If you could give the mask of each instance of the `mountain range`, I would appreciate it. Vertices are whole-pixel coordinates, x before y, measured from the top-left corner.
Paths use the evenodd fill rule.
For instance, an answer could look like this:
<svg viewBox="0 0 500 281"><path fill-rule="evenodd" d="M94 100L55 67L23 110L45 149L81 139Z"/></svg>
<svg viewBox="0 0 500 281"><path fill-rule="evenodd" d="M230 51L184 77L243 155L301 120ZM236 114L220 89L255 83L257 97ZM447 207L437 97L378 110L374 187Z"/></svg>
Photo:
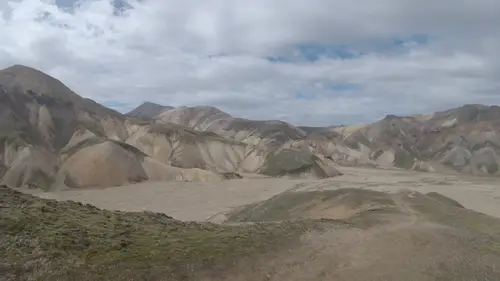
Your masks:
<svg viewBox="0 0 500 281"><path fill-rule="evenodd" d="M300 127L278 120L250 120L234 117L214 107L207 106L185 107L173 107L146 102L127 114L122 114L78 95L58 80L33 68L16 65L0 71L0 171L1 183L9 186L54 189L115 186L144 181L208 181L242 177L248 174L262 174L268 176L308 176L322 178L341 175L341 165L366 166L436 172L465 173L494 176L499 174L500 130L500 106L468 105L428 115L402 116L389 115L374 123L355 126Z"/></svg>

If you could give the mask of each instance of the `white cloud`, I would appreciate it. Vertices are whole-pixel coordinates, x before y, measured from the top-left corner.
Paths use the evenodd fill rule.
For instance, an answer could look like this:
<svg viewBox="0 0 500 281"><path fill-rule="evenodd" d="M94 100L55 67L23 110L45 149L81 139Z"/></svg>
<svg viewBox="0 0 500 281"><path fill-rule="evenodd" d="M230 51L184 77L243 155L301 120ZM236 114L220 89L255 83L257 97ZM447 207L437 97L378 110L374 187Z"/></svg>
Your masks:
<svg viewBox="0 0 500 281"><path fill-rule="evenodd" d="M36 67L60 79L81 95L103 103L124 103L123 112L147 100L169 105L214 105L235 115L261 119L281 117L296 124L320 125L371 121L390 113L407 114L432 111L467 103L500 103L500 57L498 50L500 35L493 27L500 26L500 0L442 0L434 3L415 0L346 1L342 0L155 0L127 1L128 9L119 11L111 0L79 0L71 10L56 7L55 1L41 0L0 0L0 68L16 63ZM365 54L351 59L322 58L316 61L298 60L286 63L270 62L265 57L290 57L297 53L297 46L302 45L343 45ZM415 34L424 34L431 38L428 43L422 44L408 42L397 49L389 43L396 38L408 38ZM354 84L358 87L340 89L333 84Z"/></svg>

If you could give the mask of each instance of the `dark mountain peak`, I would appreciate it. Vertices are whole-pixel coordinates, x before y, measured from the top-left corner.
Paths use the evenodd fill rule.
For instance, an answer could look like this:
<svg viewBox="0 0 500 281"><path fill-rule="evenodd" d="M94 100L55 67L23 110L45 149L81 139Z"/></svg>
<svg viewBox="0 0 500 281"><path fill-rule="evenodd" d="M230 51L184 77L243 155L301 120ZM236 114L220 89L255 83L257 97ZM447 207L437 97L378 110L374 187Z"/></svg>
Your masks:
<svg viewBox="0 0 500 281"><path fill-rule="evenodd" d="M499 116L500 112L494 107L478 104L466 104L459 107L454 108L444 111L435 113L435 119L447 119L454 118L459 123L468 123L489 120L493 119Z"/></svg>
<svg viewBox="0 0 500 281"><path fill-rule="evenodd" d="M4 80L11 79L11 82L15 81L19 83L21 79L22 80L29 80L24 82L40 82L38 83L45 82L62 83L57 79L41 71L31 67L22 65L14 65L7 68L0 70L0 79Z"/></svg>
<svg viewBox="0 0 500 281"><path fill-rule="evenodd" d="M389 114L385 116L383 120L389 121L391 120L398 119L401 117L391 114Z"/></svg>
<svg viewBox="0 0 500 281"><path fill-rule="evenodd" d="M136 117L147 119L151 119L153 118L159 114L167 110L173 109L175 107L161 105L153 102L146 101L139 106L128 113L125 115Z"/></svg>
<svg viewBox="0 0 500 281"><path fill-rule="evenodd" d="M42 95L48 96L62 100L76 102L82 99L82 98L57 79L43 72L28 66L18 65L13 65L13 66L0 70L0 85L2 85L5 90L15 90L19 93Z"/></svg>
<svg viewBox="0 0 500 281"><path fill-rule="evenodd" d="M469 108L484 109L489 107L490 106L479 104L466 104L464 105L460 107L458 107L464 109Z"/></svg>
<svg viewBox="0 0 500 281"><path fill-rule="evenodd" d="M68 108L72 108L78 111L83 110L93 115L106 116L112 116L122 118L121 114L115 111L101 105L92 100L82 97L77 94L59 80L41 71L34 68L22 65L14 65L0 71L0 92L8 93L19 102L23 103L23 101L35 99L40 103L47 105L63 105Z"/></svg>
<svg viewBox="0 0 500 281"><path fill-rule="evenodd" d="M169 108L173 108L174 107L168 106L163 105L148 101L146 101L144 102L139 106L155 107Z"/></svg>
<svg viewBox="0 0 500 281"><path fill-rule="evenodd" d="M305 126L298 126L297 128L303 131L308 134L310 134L324 131L327 128L323 127Z"/></svg>
<svg viewBox="0 0 500 281"><path fill-rule="evenodd" d="M14 64L16 65L13 65L4 69L0 70L0 72L7 72L15 74L17 73L28 72L32 72L41 74L45 74L44 73L34 68L27 66L18 64Z"/></svg>
<svg viewBox="0 0 500 281"><path fill-rule="evenodd" d="M473 122L490 121L494 121L499 120L500 116L500 107L496 106L490 106L475 104L467 104L455 110L454 114L460 122Z"/></svg>

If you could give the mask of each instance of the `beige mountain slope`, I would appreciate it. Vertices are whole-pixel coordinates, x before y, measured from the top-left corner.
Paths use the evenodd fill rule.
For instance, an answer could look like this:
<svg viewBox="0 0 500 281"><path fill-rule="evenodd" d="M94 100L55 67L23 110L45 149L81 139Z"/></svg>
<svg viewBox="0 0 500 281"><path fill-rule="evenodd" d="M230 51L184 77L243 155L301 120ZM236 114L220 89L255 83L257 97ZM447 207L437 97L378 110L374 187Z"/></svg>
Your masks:
<svg viewBox="0 0 500 281"><path fill-rule="evenodd" d="M63 152L62 157L66 158L58 172L56 181L56 185L60 186L63 185L72 188L95 186L114 186L123 185L132 182L139 182L148 179L147 175L141 164L146 155L141 154L137 149L129 146L125 146L121 143L115 142L108 140L100 140L96 138L81 142L67 151Z"/></svg>
<svg viewBox="0 0 500 281"><path fill-rule="evenodd" d="M1 173L2 177L1 182L13 187L20 186L24 186L35 187L45 189L49 188L55 175L57 168L57 159L52 153L41 147L36 147L24 142L20 143L17 139L14 143L8 140L2 144L3 148L2 155L2 162L3 168Z"/></svg>
<svg viewBox="0 0 500 281"><path fill-rule="evenodd" d="M389 116L375 123L366 125L318 128L312 127L297 127L281 121L254 121L233 117L213 107L189 107L171 108L145 103L136 113L140 118L123 115L77 95L59 81L39 71L23 66L14 66L0 71L0 175L3 183L13 186L33 186L47 189L55 183L61 188L68 187L66 174L71 174L70 178L79 178L75 174L81 172L86 177L95 175L96 179L83 179L76 185L81 187L114 185L141 180L205 180L225 178L221 173L260 173L272 176L302 175L324 177L339 175L335 165L362 165L430 171L463 172L481 175L499 175L499 152L500 142L498 138L500 107L494 106L469 105L429 115L403 117ZM104 171L107 164L123 173L114 182L104 178L98 169ZM68 155L65 151L86 148L83 164ZM131 155L123 142L135 147L146 156ZM102 161L100 168L92 166L95 171L79 168L93 161ZM106 161L90 156L101 154L110 155ZM116 163L126 159L131 163ZM129 169L135 171L127 175Z"/></svg>
<svg viewBox="0 0 500 281"><path fill-rule="evenodd" d="M466 105L461 107L424 116L414 116L406 117L388 116L382 120L372 124L356 127L331 127L316 131L308 136L308 143L323 154L341 163L361 164L427 171L440 171L468 173L479 175L498 175L500 160L499 156L500 106Z"/></svg>
<svg viewBox="0 0 500 281"><path fill-rule="evenodd" d="M342 174L335 167L335 163L312 150L295 145L287 145L307 138L306 132L285 122L272 120L266 121L257 121L235 118L216 108L208 106L199 106L197 107L182 107L164 110L151 120L156 124L161 124L171 127L173 123L191 128L198 131L215 133L234 143L242 143L235 147L221 151L222 147L214 153L208 151L213 151L214 142L203 146L206 152L200 153L213 161L207 167L216 166L215 170L226 171L257 172L272 176L283 176L288 175L292 176L303 175L323 178ZM230 160L220 159L221 154ZM134 143L132 145L141 146L140 144ZM187 151L193 151L192 147ZM227 166L221 167L221 163ZM197 144L198 150L201 145Z"/></svg>
<svg viewBox="0 0 500 281"><path fill-rule="evenodd" d="M53 188L98 187L113 186L147 180L160 181L168 180L193 181L220 180L239 176L233 172L259 172L267 160L277 149L264 146L258 147L235 140L229 140L210 132L201 132L179 125L169 123L163 124L150 124L131 116L127 117L87 99L81 98L59 81L37 70L22 66L14 66L0 71L0 176L4 184L17 187L26 186L46 189ZM132 115L150 114L150 110L161 110L169 108L146 103ZM326 176L339 174L334 168L316 164L316 158L314 158L315 169L329 169L313 174Z"/></svg>
<svg viewBox="0 0 500 281"><path fill-rule="evenodd" d="M433 114L402 117L390 115L375 123L352 126L314 127L297 127L281 121L257 121L235 118L213 107L202 106L194 107L181 107L173 109L166 109L153 118L158 123L170 122L187 126L198 130L216 133L226 138L279 151L285 148L290 148L307 151L312 155L318 155L342 165L349 165L407 169L434 172L464 172L479 175L499 175L499 127L500 106L465 105L461 107Z"/></svg>
<svg viewBox="0 0 500 281"><path fill-rule="evenodd" d="M278 148L284 143L291 140L298 140L305 137L306 133L294 126L282 121L272 120L259 121L236 118L216 108L208 106L199 106L197 107L181 107L164 111L154 118L156 122L166 122L180 124L201 131L209 131L233 140L245 143L268 148Z"/></svg>
<svg viewBox="0 0 500 281"><path fill-rule="evenodd" d="M166 164L182 168L196 168L215 171L223 173L228 172L256 172L262 165L266 159L267 152L261 149L260 150L253 146L226 139L214 133L196 131L184 126L170 123L160 124L134 124L129 121L129 128L130 136L126 142L138 148L145 153Z"/></svg>
<svg viewBox="0 0 500 281"><path fill-rule="evenodd" d="M3 182L12 186L32 186L46 189L51 185L59 167L62 165L59 153L68 143L75 142L81 137L78 132L86 132L83 134L118 140L126 140L127 134L123 116L117 112L104 107L90 100L82 98L73 92L59 81L37 70L27 67L16 65L0 71L0 161L3 168L1 176Z"/></svg>
<svg viewBox="0 0 500 281"><path fill-rule="evenodd" d="M181 125L170 123L148 123L129 120L127 124L130 136L126 142L159 161L168 165L183 168L197 168L216 172L221 174L228 173L261 173L271 176L283 176L287 175L298 176L313 176L321 178L340 175L334 166L333 162L326 161L320 157L297 149L277 150L271 147L253 145L222 137L212 132L197 131ZM281 165L280 155L288 154L287 165ZM280 173L275 173L271 170L280 165Z"/></svg>
<svg viewBox="0 0 500 281"><path fill-rule="evenodd" d="M0 71L0 175L2 183L15 187L25 186L42 188L91 187L111 186L146 180L208 180L221 179L222 176L206 171L181 169L162 164L143 154L137 149L123 143L129 137L125 122L126 118L119 113L77 95L59 81L37 70L22 66L14 66Z"/></svg>
<svg viewBox="0 0 500 281"><path fill-rule="evenodd" d="M100 187L119 186L131 183L149 180L154 181L202 181L223 180L222 176L211 172L198 169L183 169L164 164L148 156L135 147L122 142L106 139L90 138L62 151L60 156L64 161L58 171L54 186L61 188Z"/></svg>
<svg viewBox="0 0 500 281"><path fill-rule="evenodd" d="M164 280L207 280L255 281L352 280L500 280L500 220L464 208L458 203L439 194L404 191L391 194L361 189L345 189L303 192L289 191L264 201L236 209L225 224L182 222L162 214L148 212L132 213L101 210L92 206L74 202L60 202L38 198L0 186L0 242L1 270L3 280Z"/></svg>
<svg viewBox="0 0 500 281"><path fill-rule="evenodd" d="M262 259L256 267L272 273L269 279L265 279L264 275L241 267L235 274L223 280L291 280L495 280L499 278L500 272L497 266L500 261L498 234L500 230L500 220L465 209L458 203L437 193L422 194L417 192L405 191L391 194L359 189L341 189L337 190L308 192L286 192L263 202L247 206L235 211L229 221L243 223L267 221L272 222L313 219L322 221L326 224L331 220L344 223L344 226L334 225L302 236L302 244L276 259Z"/></svg>
<svg viewBox="0 0 500 281"><path fill-rule="evenodd" d="M21 125L36 127L32 133L42 140L51 148L57 149L65 145L76 127L81 126L99 135L115 139L122 140L127 137L123 124L124 117L119 113L96 103L92 100L83 98L77 95L58 80L39 71L25 66L16 65L0 71L0 92L2 96L1 101L3 106L10 105L8 109L2 111L2 132L6 131L4 126ZM10 124L6 121L15 121Z"/></svg>

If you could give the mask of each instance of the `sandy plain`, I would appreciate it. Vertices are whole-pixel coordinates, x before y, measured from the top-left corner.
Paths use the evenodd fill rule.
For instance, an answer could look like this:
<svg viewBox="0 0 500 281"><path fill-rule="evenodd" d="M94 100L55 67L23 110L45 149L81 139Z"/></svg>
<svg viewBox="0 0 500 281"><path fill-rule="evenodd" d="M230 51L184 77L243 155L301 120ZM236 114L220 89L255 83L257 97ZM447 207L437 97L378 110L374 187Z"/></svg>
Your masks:
<svg viewBox="0 0 500 281"><path fill-rule="evenodd" d="M236 207L265 200L282 192L289 191L323 190L327 189L350 188L370 189L387 192L396 192L403 189L413 190L425 193L435 191L456 200L467 208L493 216L500 217L500 180L496 178L466 176L451 174L426 173L402 171L347 167L339 167L344 175L337 177L319 180L313 179L266 178L257 176L249 176L243 179L239 179L216 182L149 182L117 187L101 189L69 190L50 192L34 192L38 197L60 200L71 200L91 204L104 209L127 211L150 211L164 213L177 219L188 221L202 221L221 222L225 220L225 214L229 212Z"/></svg>

